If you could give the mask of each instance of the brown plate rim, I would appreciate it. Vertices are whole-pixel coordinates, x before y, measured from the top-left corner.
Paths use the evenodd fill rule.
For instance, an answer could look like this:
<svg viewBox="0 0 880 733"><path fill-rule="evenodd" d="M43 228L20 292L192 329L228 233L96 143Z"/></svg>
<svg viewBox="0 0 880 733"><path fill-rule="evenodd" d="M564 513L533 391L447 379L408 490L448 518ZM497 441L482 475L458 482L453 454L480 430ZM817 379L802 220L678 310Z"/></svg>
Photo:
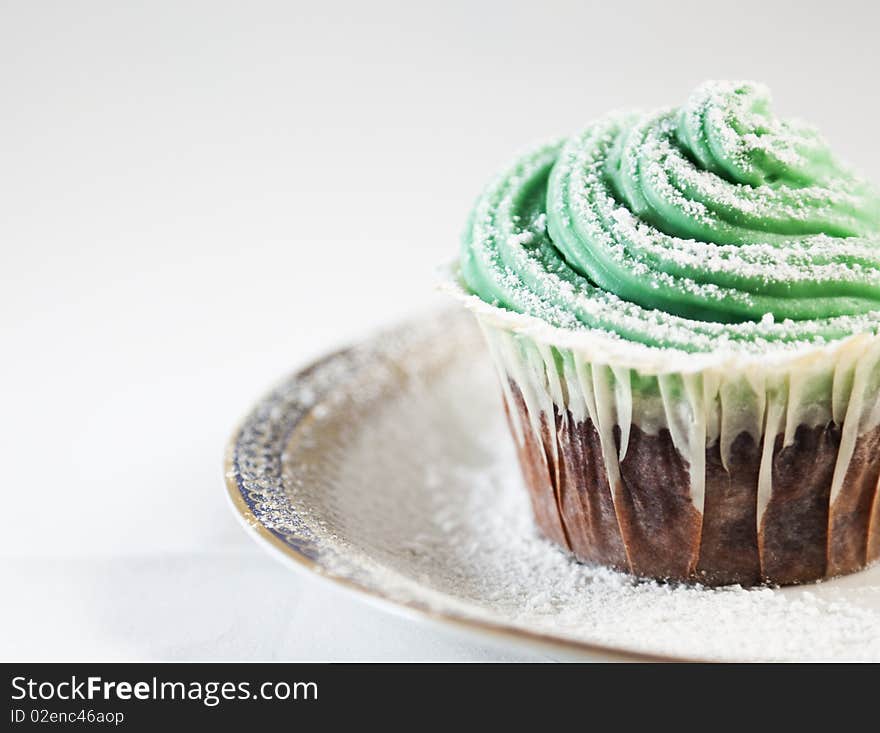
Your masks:
<svg viewBox="0 0 880 733"><path fill-rule="evenodd" d="M236 457L245 423L269 397L268 393L256 405L246 418L241 420L227 443L224 464L227 495L236 516L254 540L280 558L315 577L329 581L335 585L379 606L385 610L478 635L491 635L495 640L538 645L577 654L588 654L603 661L648 662L675 662L700 660L641 652L569 638L461 615L453 612L441 611L390 596L373 587L333 572L294 547L269 529L254 513L245 500L241 476L236 464ZM355 347L338 350L318 358L293 373L282 384L294 384L307 374L326 367L335 360L345 358ZM308 419L313 407L308 407L287 440L292 440L297 432ZM412 323L398 329L412 328Z"/></svg>

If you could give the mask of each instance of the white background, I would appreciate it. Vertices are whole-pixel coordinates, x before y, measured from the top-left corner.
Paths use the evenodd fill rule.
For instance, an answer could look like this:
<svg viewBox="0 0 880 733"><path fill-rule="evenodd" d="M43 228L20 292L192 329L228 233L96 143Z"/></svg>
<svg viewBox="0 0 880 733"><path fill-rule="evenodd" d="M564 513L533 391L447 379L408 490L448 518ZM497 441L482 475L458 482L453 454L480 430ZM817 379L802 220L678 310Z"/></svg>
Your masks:
<svg viewBox="0 0 880 733"><path fill-rule="evenodd" d="M163 659L529 659L525 650L491 648L389 616L276 564L245 537L226 506L222 476L223 445L238 419L270 384L313 357L440 300L432 290L435 266L452 258L468 207L485 181L515 150L536 139L569 133L611 108L678 104L704 78L757 78L774 88L778 110L815 121L844 157L880 180L877 15L872 3L548 2L289 2L5 3L0 7L0 396L3 475L0 521L0 658Z"/></svg>

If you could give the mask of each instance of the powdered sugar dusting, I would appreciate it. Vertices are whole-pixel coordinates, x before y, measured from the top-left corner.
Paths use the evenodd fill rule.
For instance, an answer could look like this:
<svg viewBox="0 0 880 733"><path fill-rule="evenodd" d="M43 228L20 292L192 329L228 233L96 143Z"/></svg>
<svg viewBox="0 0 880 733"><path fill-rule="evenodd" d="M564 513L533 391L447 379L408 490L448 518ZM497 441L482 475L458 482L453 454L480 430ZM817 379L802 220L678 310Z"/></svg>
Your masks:
<svg viewBox="0 0 880 733"><path fill-rule="evenodd" d="M253 445L239 448L250 484L259 488L261 503L254 511L259 521L271 520L293 544L302 543L324 572L353 581L386 598L449 615L567 639L651 654L730 660L773 659L880 659L880 567L823 584L799 588L746 590L738 587L716 590L639 581L619 573L578 564L536 534L497 394L497 384L474 327L458 317L437 321L433 328L385 337L353 355L342 355L302 378L286 382L255 411L245 431ZM306 409L307 419L292 420L290 415ZM294 423L289 441L280 425Z"/></svg>

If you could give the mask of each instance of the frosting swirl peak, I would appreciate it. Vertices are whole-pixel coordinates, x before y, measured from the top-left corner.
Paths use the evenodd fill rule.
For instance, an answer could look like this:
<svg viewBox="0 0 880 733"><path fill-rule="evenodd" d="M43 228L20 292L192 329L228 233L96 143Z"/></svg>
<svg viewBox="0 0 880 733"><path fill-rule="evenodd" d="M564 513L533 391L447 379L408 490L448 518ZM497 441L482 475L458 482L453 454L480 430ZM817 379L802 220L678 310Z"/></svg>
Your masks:
<svg viewBox="0 0 880 733"><path fill-rule="evenodd" d="M819 134L809 125L772 116L768 89L750 82L707 82L696 89L682 107L641 114L618 114L601 119L568 140L544 145L525 154L490 184L477 203L463 238L461 273L466 287L485 301L568 328L590 328L649 345L693 351L713 350L723 343L749 349L775 344L819 343L880 326L880 196L873 187L840 164Z"/></svg>

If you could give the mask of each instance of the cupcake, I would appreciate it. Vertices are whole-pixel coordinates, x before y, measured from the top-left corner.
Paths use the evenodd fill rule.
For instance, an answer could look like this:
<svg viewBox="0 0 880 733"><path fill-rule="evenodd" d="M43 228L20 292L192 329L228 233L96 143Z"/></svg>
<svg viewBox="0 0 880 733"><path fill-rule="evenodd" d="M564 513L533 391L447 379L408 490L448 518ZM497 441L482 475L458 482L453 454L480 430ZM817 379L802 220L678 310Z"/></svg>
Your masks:
<svg viewBox="0 0 880 733"><path fill-rule="evenodd" d="M539 530L582 561L618 568L638 576L718 585L795 584L856 571L880 556L880 336L880 194L839 161L813 127L772 115L768 90L755 82L715 82L699 85L682 107L607 116L570 138L537 146L519 157L484 189L467 224L453 287L480 323L499 376L508 419Z"/></svg>

